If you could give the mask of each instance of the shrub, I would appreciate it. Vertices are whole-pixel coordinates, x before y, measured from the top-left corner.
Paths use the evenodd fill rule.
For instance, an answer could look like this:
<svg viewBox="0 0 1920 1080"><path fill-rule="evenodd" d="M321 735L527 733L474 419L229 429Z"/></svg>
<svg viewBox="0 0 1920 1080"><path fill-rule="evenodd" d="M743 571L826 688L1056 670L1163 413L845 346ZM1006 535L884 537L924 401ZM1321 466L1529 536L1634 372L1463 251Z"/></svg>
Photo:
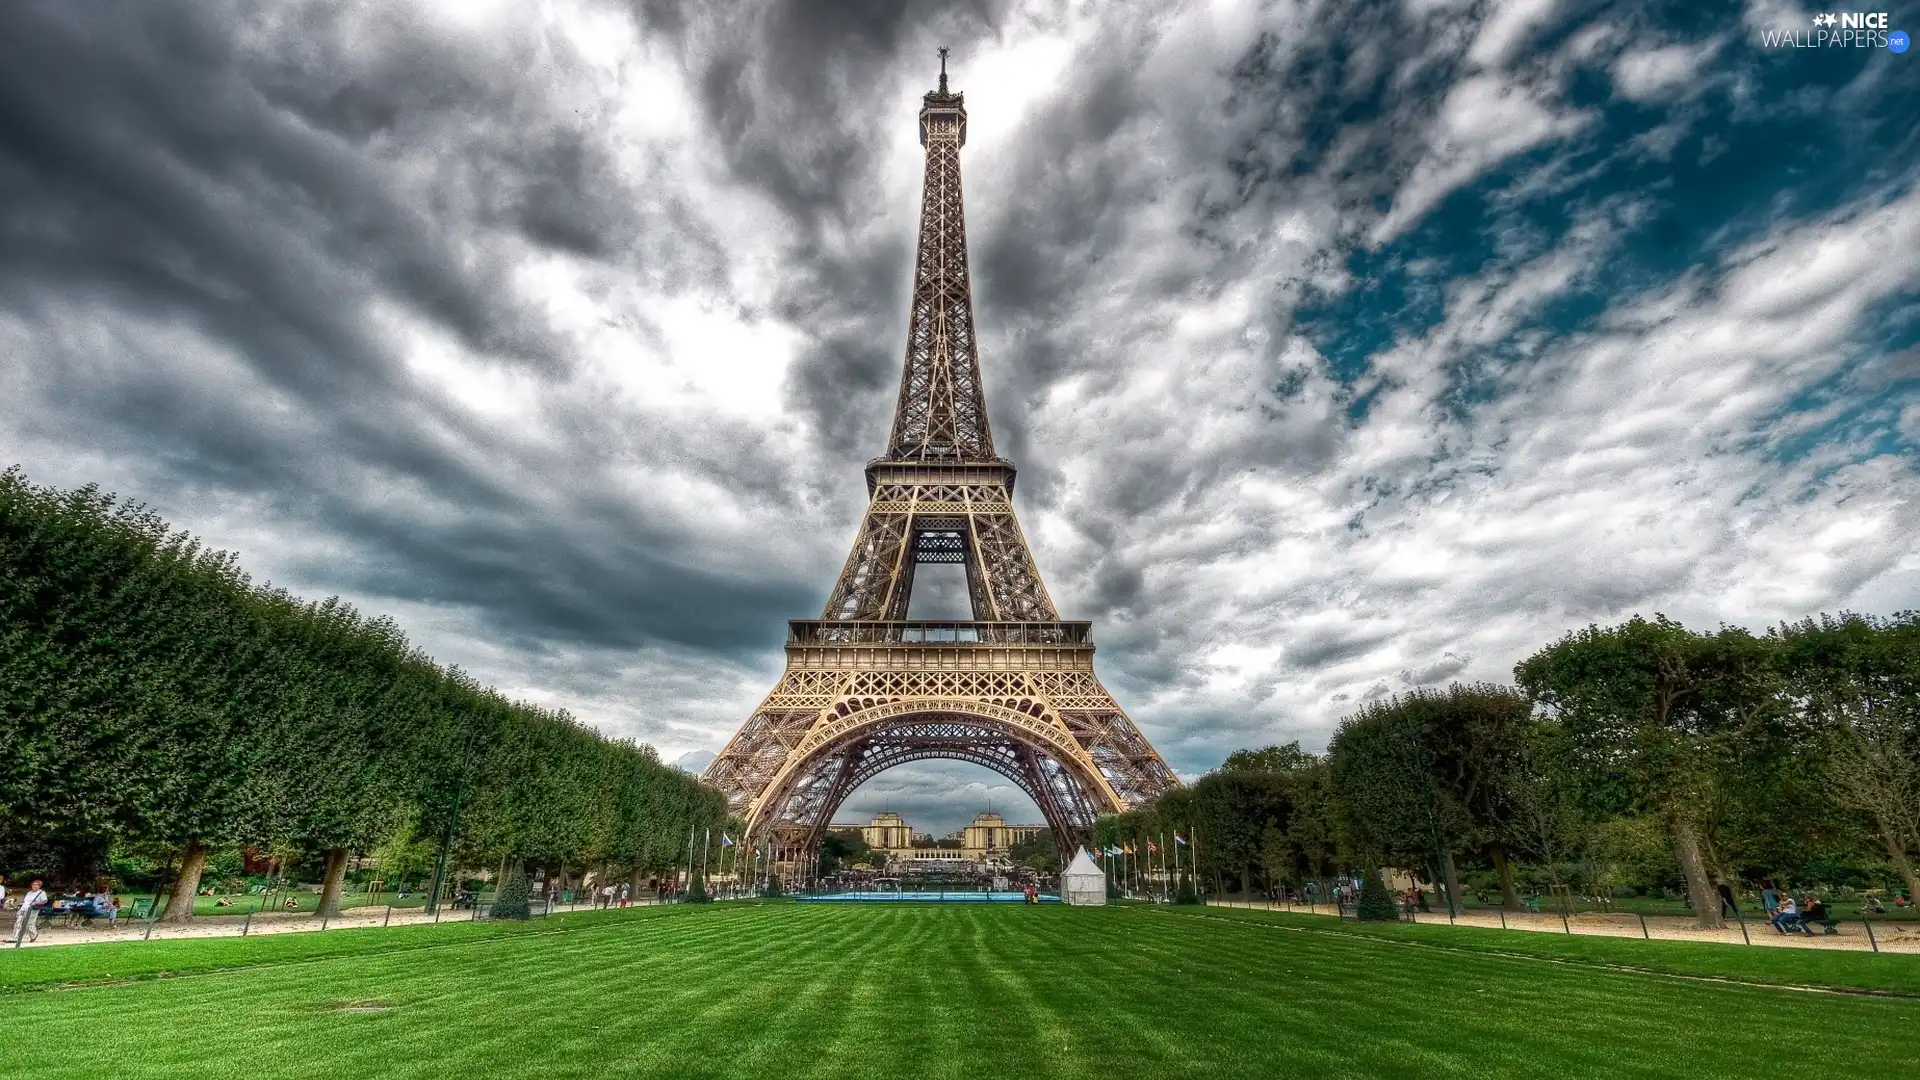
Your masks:
<svg viewBox="0 0 1920 1080"><path fill-rule="evenodd" d="M489 918L503 918L525 921L531 918L530 897L530 884L524 872L512 871L504 880L489 910Z"/></svg>
<svg viewBox="0 0 1920 1080"><path fill-rule="evenodd" d="M1179 905L1194 905L1199 904L1200 900L1189 877L1182 875L1179 880L1174 902Z"/></svg>
<svg viewBox="0 0 1920 1080"><path fill-rule="evenodd" d="M1357 916L1360 921L1397 921L1399 917L1398 905L1376 870L1369 870L1364 878L1357 908Z"/></svg>

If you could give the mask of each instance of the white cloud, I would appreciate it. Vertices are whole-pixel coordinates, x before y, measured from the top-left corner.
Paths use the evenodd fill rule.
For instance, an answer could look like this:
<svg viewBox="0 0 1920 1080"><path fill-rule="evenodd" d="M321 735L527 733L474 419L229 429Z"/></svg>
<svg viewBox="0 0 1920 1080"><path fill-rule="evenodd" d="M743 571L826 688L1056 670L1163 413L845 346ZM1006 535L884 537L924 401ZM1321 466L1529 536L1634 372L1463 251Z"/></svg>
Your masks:
<svg viewBox="0 0 1920 1080"><path fill-rule="evenodd" d="M1449 194L1472 181L1501 161L1554 139L1565 138L1580 129L1589 119L1579 111L1558 109L1545 90L1495 75L1478 75L1459 82L1448 93L1426 138L1426 150L1394 197L1391 210L1371 229L1374 243L1384 243L1405 231Z"/></svg>
<svg viewBox="0 0 1920 1080"><path fill-rule="evenodd" d="M1627 53L1617 58L1611 72L1615 90L1620 96L1637 102L1652 103L1669 100L1682 95L1695 83L1701 65L1712 57L1702 46L1677 44Z"/></svg>
<svg viewBox="0 0 1920 1080"><path fill-rule="evenodd" d="M1484 21L1468 53L1471 62L1490 68L1504 67L1521 49L1532 35L1546 26L1559 10L1559 0L1507 0L1494 6Z"/></svg>

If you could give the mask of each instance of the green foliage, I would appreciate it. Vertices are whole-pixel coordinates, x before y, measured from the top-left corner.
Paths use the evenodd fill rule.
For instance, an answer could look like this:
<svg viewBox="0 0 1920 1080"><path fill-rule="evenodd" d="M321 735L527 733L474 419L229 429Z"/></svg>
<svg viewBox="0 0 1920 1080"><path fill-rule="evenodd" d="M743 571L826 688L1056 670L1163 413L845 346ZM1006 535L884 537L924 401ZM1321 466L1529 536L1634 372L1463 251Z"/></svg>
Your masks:
<svg viewBox="0 0 1920 1080"><path fill-rule="evenodd" d="M1009 850L1008 857L1015 864L1027 867L1043 874L1059 874L1062 868L1058 850L1053 836L1049 833L1044 833L1016 845Z"/></svg>
<svg viewBox="0 0 1920 1080"><path fill-rule="evenodd" d="M502 919L527 920L531 918L531 882L524 870L515 867L510 869L497 892L488 912L489 918Z"/></svg>
<svg viewBox="0 0 1920 1080"><path fill-rule="evenodd" d="M857 829L829 830L823 837L820 848L818 865L820 874L832 874L847 866L854 865L870 865L876 853L864 839L864 833ZM884 865L884 854L879 861Z"/></svg>
<svg viewBox="0 0 1920 1080"><path fill-rule="evenodd" d="M1445 855L1480 891L1565 886L1593 894L1684 888L1712 909L1719 881L1754 887L1767 878L1811 884L1920 886L1920 612L1880 618L1843 613L1784 625L1761 637L1731 626L1701 634L1660 616L1574 632L1517 665L1518 690L1485 684L1416 691L1366 705L1342 722L1323 759L1290 745L1235 751L1215 773L1127 814L1100 819L1097 844L1181 834L1198 837L1197 869L1203 881L1297 886L1354 866L1395 865L1430 878Z"/></svg>
<svg viewBox="0 0 1920 1080"><path fill-rule="evenodd" d="M67 492L32 486L16 468L0 474L0 761L0 863L18 867L31 858L104 865L111 849L137 849L164 859L191 841L221 852L253 847L388 849L404 831L402 862L417 868L421 843L437 849L460 802L459 856L470 865L493 865L506 855L550 865L604 863L650 872L670 868L684 852L687 829L724 820L723 798L631 742L608 740L560 712L509 700L419 653L390 620L366 617L336 599L312 603L252 582L229 553L209 551L144 508L88 488Z"/></svg>
<svg viewBox="0 0 1920 1080"><path fill-rule="evenodd" d="M1399 906L1384 882L1378 870L1370 869L1364 875L1356 910L1357 918L1363 922L1374 922L1397 921L1399 917Z"/></svg>

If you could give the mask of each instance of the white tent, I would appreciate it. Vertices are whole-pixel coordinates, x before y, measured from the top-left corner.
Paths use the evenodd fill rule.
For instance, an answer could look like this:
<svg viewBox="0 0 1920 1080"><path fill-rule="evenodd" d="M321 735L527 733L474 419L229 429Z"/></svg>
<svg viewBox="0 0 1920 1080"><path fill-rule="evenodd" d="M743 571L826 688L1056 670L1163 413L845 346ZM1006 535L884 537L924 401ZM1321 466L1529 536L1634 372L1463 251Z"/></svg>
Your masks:
<svg viewBox="0 0 1920 1080"><path fill-rule="evenodd" d="M1063 874L1061 890L1063 901L1069 905L1086 906L1104 906L1107 901L1107 887L1106 876L1094 862L1085 848L1081 848Z"/></svg>

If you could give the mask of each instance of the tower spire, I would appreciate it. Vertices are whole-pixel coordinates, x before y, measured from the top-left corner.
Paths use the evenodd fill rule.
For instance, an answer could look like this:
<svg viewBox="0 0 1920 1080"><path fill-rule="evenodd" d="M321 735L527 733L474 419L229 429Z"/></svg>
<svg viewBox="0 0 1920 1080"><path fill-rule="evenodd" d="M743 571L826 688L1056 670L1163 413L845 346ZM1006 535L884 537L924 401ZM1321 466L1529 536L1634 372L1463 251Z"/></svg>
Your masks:
<svg viewBox="0 0 1920 1080"><path fill-rule="evenodd" d="M886 459L984 464L996 460L986 413L973 320L959 154L966 141L964 94L949 93L945 65L948 50L942 48L939 89L925 95L919 115L920 138L925 150L925 174L903 378Z"/></svg>

